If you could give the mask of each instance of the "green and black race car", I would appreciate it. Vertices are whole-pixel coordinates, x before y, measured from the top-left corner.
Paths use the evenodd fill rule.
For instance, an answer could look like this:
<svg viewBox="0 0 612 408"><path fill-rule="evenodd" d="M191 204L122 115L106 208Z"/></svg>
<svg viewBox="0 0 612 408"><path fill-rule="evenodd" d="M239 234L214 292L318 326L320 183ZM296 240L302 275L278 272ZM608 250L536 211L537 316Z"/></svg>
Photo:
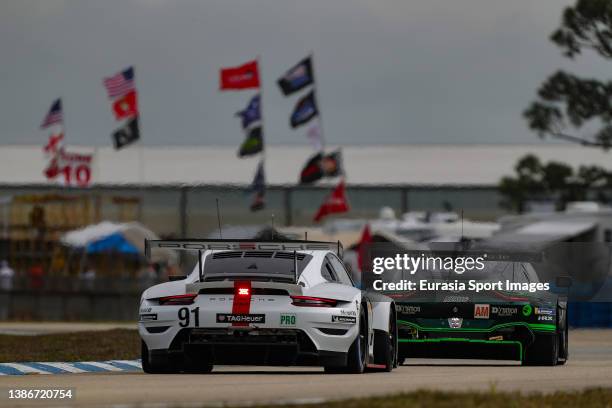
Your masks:
<svg viewBox="0 0 612 408"><path fill-rule="evenodd" d="M521 361L523 365L541 365L552 366L565 363L568 358L567 302L552 293L543 291L530 292L499 290L478 291L456 290L456 284L472 282L505 282L532 283L539 282L537 274L529 262L488 262L484 271L471 271L461 275L438 275L433 281L446 282L451 289L434 291L416 291L396 300L399 350L399 361L411 358L447 358L511 360Z"/></svg>

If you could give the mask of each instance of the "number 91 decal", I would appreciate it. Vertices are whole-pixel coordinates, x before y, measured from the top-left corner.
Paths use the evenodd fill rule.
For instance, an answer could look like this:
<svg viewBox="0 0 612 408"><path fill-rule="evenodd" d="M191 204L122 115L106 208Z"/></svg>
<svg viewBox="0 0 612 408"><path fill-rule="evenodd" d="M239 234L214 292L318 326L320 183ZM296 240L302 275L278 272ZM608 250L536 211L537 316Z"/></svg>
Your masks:
<svg viewBox="0 0 612 408"><path fill-rule="evenodd" d="M178 310L178 314L179 324L180 327L186 327L190 326L191 321L191 317L193 317L193 327L199 327L199 307L194 308L190 311L188 307L183 307Z"/></svg>

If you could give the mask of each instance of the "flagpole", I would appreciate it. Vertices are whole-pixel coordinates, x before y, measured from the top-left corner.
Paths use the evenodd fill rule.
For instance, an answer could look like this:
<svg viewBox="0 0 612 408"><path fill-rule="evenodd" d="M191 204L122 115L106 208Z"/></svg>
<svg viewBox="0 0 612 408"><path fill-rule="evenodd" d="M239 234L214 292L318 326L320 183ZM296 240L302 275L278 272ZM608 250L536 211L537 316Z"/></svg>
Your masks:
<svg viewBox="0 0 612 408"><path fill-rule="evenodd" d="M263 100L263 77L262 73L260 60L260 56L258 55L256 56L259 78L260 85L259 89L260 107L259 105L260 113L261 129L262 145L263 143L261 155L262 169L264 176L266 173L265 167L266 149L266 140L267 138L265 133L266 129L264 123ZM265 175L264 177L264 187L265 185ZM257 165L256 172L259 166L259 165Z"/></svg>
<svg viewBox="0 0 612 408"><path fill-rule="evenodd" d="M144 178L144 146L142 141L140 141L138 148L138 153L139 159L138 157L139 169L139 183L143 188Z"/></svg>
<svg viewBox="0 0 612 408"><path fill-rule="evenodd" d="M314 52L312 50L310 54L312 74L313 82L313 86L312 88L314 97L317 105L318 115L319 128L321 137L321 150L324 151L325 149L325 136L323 128L322 111L320 102L317 91L317 86L318 84L316 80L315 70L314 63Z"/></svg>
<svg viewBox="0 0 612 408"><path fill-rule="evenodd" d="M65 122L66 124L66 117L65 113L63 95L60 99L60 104L62 116L61 131L62 137L56 150L56 155L58 166L61 164L60 158L62 157L64 147L67 143L67 138ZM64 177L64 182L63 187L70 187L70 183L67 183L67 179L65 173L60 176L60 184L61 182L61 177Z"/></svg>

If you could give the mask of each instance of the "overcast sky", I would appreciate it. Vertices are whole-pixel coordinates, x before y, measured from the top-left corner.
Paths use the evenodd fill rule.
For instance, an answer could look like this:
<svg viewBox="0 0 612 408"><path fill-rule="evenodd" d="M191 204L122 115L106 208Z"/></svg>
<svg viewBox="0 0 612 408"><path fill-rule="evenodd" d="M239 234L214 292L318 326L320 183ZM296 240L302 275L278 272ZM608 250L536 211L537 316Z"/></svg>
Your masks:
<svg viewBox="0 0 612 408"><path fill-rule="evenodd" d="M547 37L558 25L563 7L571 3L567 0L311 0L305 1L279 0L2 0L0 7L0 108L1 142L7 144L41 144L47 137L38 127L54 97L63 97L68 143L83 145L111 145L110 132L116 127L101 79L134 64L140 101L142 139L145 145L237 145L243 140L239 120L232 115L245 106L253 91L218 92L219 67L237 65L259 56L263 83L264 131L268 144L307 144L304 128L290 130L288 118L298 96L284 98L274 82L285 70L313 51L319 99L326 141L333 145L412 143L537 143L537 137L528 130L520 113L533 98L538 84L560 66L581 73L602 74L610 68L591 56L576 62L566 61Z"/></svg>

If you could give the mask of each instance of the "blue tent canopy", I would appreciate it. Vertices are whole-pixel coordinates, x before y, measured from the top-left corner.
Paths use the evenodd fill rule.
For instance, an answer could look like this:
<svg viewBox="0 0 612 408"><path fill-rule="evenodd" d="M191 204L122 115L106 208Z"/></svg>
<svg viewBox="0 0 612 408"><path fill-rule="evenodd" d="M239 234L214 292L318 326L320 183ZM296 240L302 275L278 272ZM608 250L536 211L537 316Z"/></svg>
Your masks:
<svg viewBox="0 0 612 408"><path fill-rule="evenodd" d="M139 254L139 250L120 233L116 233L112 234L93 242L89 243L86 247L86 252L89 254L93 253L112 252L127 254L132 254L136 255Z"/></svg>

